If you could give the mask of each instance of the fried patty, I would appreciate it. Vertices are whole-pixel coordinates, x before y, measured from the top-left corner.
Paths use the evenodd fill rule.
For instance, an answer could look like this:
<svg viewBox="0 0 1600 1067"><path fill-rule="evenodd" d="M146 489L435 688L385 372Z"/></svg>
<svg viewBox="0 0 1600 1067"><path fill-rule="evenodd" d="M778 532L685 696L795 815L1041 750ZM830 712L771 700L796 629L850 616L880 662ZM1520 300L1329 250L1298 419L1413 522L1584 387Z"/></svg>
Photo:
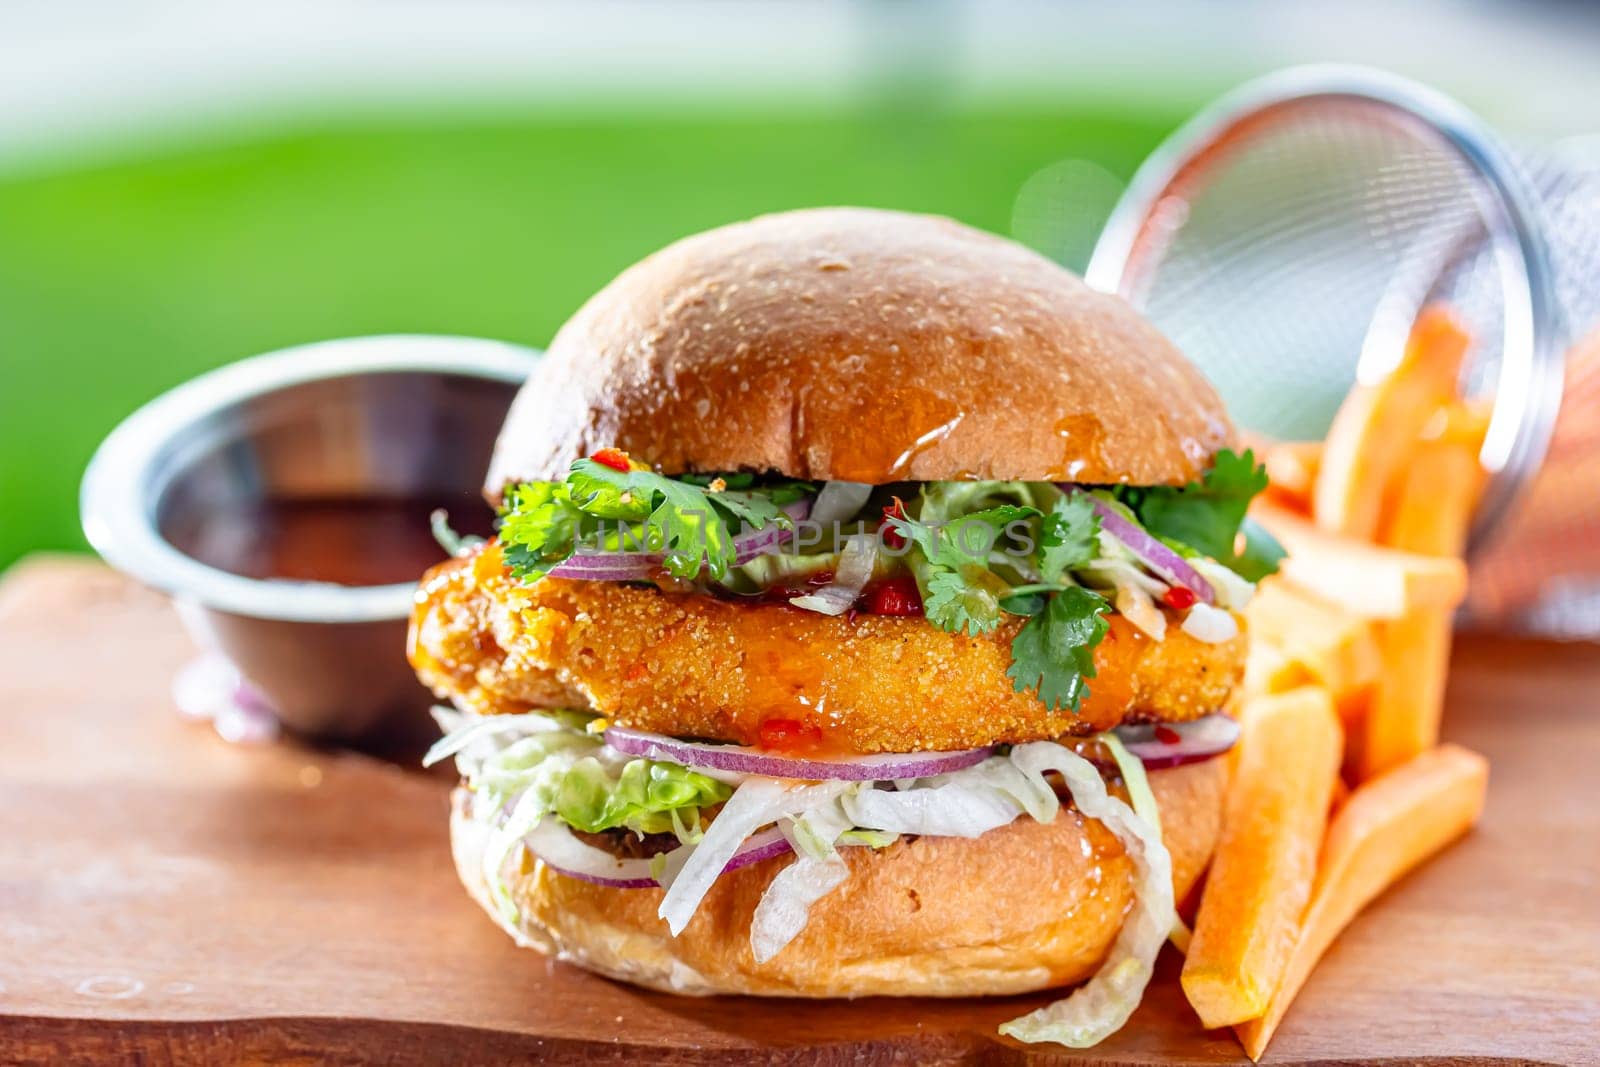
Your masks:
<svg viewBox="0 0 1600 1067"><path fill-rule="evenodd" d="M779 603L726 600L629 584L551 579L522 584L508 576L493 545L469 559L449 561L430 572L418 593L409 652L420 677L441 696L484 714L550 707L588 708L621 725L658 733L754 745L772 742L775 723L784 736L818 738L829 748L860 752L948 750L1098 732L1128 720L1187 721L1221 708L1243 671L1244 635L1222 644L1203 644L1172 626L1165 641L1151 641L1117 616L1096 654L1098 673L1078 714L1048 711L1032 693L1017 693L1006 673L1019 620L1009 619L988 635L944 633L920 618L864 615L829 617Z"/></svg>

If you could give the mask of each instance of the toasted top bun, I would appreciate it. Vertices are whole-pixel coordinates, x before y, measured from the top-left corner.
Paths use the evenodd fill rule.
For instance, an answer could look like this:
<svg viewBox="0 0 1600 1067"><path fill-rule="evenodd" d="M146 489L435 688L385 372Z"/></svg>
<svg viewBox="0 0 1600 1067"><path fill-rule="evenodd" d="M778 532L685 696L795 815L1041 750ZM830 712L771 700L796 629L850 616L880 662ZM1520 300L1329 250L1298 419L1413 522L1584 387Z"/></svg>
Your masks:
<svg viewBox="0 0 1600 1067"><path fill-rule="evenodd" d="M1093 291L1071 272L1017 244L942 218L868 209L829 208L770 215L689 237L632 266L592 298L560 331L520 394L499 440L485 490L493 501L510 482L561 480L573 461L605 446L619 447L666 473L748 471L873 483L954 479L1067 480L1089 483L1178 484L1192 479L1233 435L1218 394L1170 342L1119 298Z"/></svg>
<svg viewBox="0 0 1600 1067"><path fill-rule="evenodd" d="M924 837L897 842L885 849L846 848L849 879L811 907L806 925L797 938L764 964L754 961L748 938L753 913L768 884L792 859L767 860L719 877L684 932L675 939L657 913L663 891L605 888L562 876L535 861L512 886L522 921L509 925L489 903L481 859L488 827L469 818L459 790L451 827L457 871L473 897L521 944L611 977L672 993L831 997L876 995L965 996L1019 993L1076 983L1094 974L1115 939L1132 902L1132 863L1109 830L1069 808L1045 825L1026 816L974 839ZM1148 774L1162 817L1163 838L1171 855L1175 895L1182 901L1211 857L1220 827L1227 761L1214 759Z"/></svg>

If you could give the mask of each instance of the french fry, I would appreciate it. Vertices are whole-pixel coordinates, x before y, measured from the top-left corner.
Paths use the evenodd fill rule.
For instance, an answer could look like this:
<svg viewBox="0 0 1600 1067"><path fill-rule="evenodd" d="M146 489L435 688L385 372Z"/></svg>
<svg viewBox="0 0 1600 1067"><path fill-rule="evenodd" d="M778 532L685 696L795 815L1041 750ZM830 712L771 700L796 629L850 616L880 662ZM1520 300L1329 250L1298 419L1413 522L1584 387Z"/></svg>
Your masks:
<svg viewBox="0 0 1600 1067"><path fill-rule="evenodd" d="M1264 1014L1287 969L1300 921L1309 900L1340 761L1342 730L1327 693L1318 687L1305 687L1287 693L1258 698L1244 719L1237 768L1229 789L1223 827L1180 980L1186 995L1207 1029L1236 1024Z"/></svg>
<svg viewBox="0 0 1600 1067"><path fill-rule="evenodd" d="M1272 640L1285 659L1301 666L1308 677L1328 689L1336 704L1342 707L1377 679L1381 666L1381 654L1371 621L1304 590L1280 575L1263 580L1245 612L1252 636Z"/></svg>
<svg viewBox="0 0 1600 1067"><path fill-rule="evenodd" d="M1255 623L1250 623L1252 635L1247 654L1242 687L1245 694L1252 696L1286 692L1315 681L1303 663L1292 657L1276 643L1276 637L1260 631Z"/></svg>
<svg viewBox="0 0 1600 1067"><path fill-rule="evenodd" d="M1313 895L1302 922L1289 965L1264 1015L1239 1025L1235 1031L1251 1060L1259 1060L1287 1011L1318 961L1355 915L1402 876L1467 831L1482 813L1489 769L1483 757L1457 746L1443 745L1357 788L1333 818L1324 844Z"/></svg>
<svg viewBox="0 0 1600 1067"><path fill-rule="evenodd" d="M1447 310L1437 306L1424 309L1417 319L1398 366L1378 383L1356 385L1339 408L1322 451L1313 497L1313 512L1318 525L1329 532L1370 542L1378 533L1384 503L1429 421L1440 407L1456 399L1456 386L1470 338Z"/></svg>
<svg viewBox="0 0 1600 1067"><path fill-rule="evenodd" d="M1436 417L1439 428L1419 445L1397 484L1393 505L1385 519L1379 541L1394 548L1426 555L1460 557L1463 553L1472 515L1487 474L1477 458L1487 427L1487 412L1459 403L1441 408Z"/></svg>
<svg viewBox="0 0 1600 1067"><path fill-rule="evenodd" d="M1382 624L1383 669L1364 722L1357 760L1357 780L1366 781L1437 745L1452 635L1452 613L1442 608L1419 608L1400 620Z"/></svg>
<svg viewBox="0 0 1600 1067"><path fill-rule="evenodd" d="M1274 442L1263 447L1262 454L1269 481L1267 492L1287 507L1305 514L1310 514L1315 483L1323 446L1321 441Z"/></svg>
<svg viewBox="0 0 1600 1067"><path fill-rule="evenodd" d="M1460 559L1424 556L1366 543L1326 533L1302 517L1270 503L1257 500L1250 513L1282 543L1290 555L1282 562L1280 573L1298 585L1367 619L1400 619L1421 607L1455 608L1466 590L1466 568Z"/></svg>

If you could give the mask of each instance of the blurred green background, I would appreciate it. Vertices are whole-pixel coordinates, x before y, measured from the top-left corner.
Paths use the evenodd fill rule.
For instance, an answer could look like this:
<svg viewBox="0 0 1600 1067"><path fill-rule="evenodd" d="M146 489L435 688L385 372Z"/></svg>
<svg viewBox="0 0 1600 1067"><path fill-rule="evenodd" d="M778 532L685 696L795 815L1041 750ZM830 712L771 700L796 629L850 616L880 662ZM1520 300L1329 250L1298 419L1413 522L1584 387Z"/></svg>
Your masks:
<svg viewBox="0 0 1600 1067"><path fill-rule="evenodd" d="M1172 128L1222 91L1267 71L1305 62L1356 62L1391 69L1451 92L1516 138L1592 134L1600 85L1600 8L1555 0L1440 0L1416 6L1357 0L1332 8L1315 0L1144 0L1120 5L1075 0L435 0L373 5L364 0L0 2L0 568L34 548L79 548L76 487L96 442L137 406L198 372L256 353L317 339L381 332L465 333L541 346L588 295L641 256L685 234L764 212L820 204L862 204L943 213L1016 238L1077 269L1127 177Z"/></svg>
<svg viewBox="0 0 1600 1067"><path fill-rule="evenodd" d="M1019 192L1031 177L1066 159L1087 161L1124 180L1185 111L1095 104L911 111L892 100L785 110L777 115L695 113L691 118L508 116L326 122L249 137L226 137L0 180L0 568L33 548L78 548L77 482L97 441L139 404L198 372L244 356L309 340L377 332L425 332L478 335L542 346L585 298L627 265L678 236L763 212L818 204L862 204L941 213L1002 233L1011 232ZM1050 245L1049 226L1021 225L1020 238Z"/></svg>

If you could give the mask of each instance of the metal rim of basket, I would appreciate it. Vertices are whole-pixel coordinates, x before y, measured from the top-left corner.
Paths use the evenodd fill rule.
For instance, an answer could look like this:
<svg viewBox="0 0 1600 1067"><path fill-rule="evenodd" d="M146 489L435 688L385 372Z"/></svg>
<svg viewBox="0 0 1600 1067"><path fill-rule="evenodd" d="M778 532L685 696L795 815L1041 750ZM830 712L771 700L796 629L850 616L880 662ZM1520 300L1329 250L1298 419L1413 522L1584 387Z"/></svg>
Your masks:
<svg viewBox="0 0 1600 1067"><path fill-rule="evenodd" d="M1465 107L1443 93L1387 72L1346 65L1313 65L1292 68L1248 82L1208 106L1174 133L1141 165L1107 220L1084 276L1090 285L1142 304L1152 266L1160 262L1183 222L1162 206L1202 180L1208 169L1292 107L1341 101L1379 107L1466 164L1487 195L1478 198L1481 220L1496 249L1510 252L1496 256L1504 304L1504 346L1495 383L1491 418L1480 459L1492 475L1477 509L1469 539L1469 554L1482 550L1538 470L1549 444L1561 398L1564 364L1560 345L1561 323L1545 241L1533 207L1534 199L1494 132Z"/></svg>

